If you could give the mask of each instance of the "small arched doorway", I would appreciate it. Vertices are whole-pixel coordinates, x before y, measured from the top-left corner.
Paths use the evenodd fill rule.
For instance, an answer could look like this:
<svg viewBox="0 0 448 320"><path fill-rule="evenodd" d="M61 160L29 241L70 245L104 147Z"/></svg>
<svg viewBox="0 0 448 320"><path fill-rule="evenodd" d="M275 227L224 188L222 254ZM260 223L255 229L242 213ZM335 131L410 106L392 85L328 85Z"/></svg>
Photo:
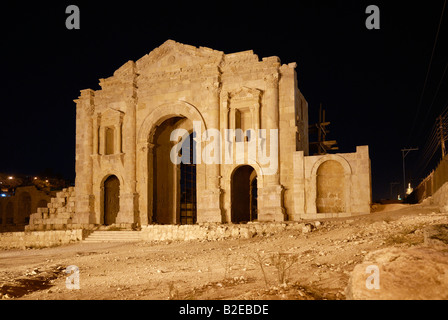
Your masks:
<svg viewBox="0 0 448 320"><path fill-rule="evenodd" d="M7 225L11 225L14 224L14 207L12 202L11 201L7 203L6 210L6 221L5 221Z"/></svg>
<svg viewBox="0 0 448 320"><path fill-rule="evenodd" d="M237 168L232 175L231 180L231 223L239 223L252 221L257 219L257 177L256 172L252 166L244 165Z"/></svg>
<svg viewBox="0 0 448 320"><path fill-rule="evenodd" d="M344 169L338 161L333 160L329 160L322 163L319 167L317 171L316 187L317 195L316 201L317 213L341 213L345 212L345 180Z"/></svg>
<svg viewBox="0 0 448 320"><path fill-rule="evenodd" d="M120 184L119 180L116 176L112 175L105 180L104 185L104 225L110 225L115 223L119 210L119 205Z"/></svg>

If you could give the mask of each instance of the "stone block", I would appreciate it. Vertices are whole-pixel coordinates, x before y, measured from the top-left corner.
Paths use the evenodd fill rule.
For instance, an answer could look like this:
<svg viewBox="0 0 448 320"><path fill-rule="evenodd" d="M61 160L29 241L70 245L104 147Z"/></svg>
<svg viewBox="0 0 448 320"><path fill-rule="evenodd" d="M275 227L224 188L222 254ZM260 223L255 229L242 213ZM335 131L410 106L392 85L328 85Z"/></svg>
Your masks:
<svg viewBox="0 0 448 320"><path fill-rule="evenodd" d="M239 234L240 232L240 237L245 239L249 239L253 237L255 235L255 231L248 228L241 228Z"/></svg>

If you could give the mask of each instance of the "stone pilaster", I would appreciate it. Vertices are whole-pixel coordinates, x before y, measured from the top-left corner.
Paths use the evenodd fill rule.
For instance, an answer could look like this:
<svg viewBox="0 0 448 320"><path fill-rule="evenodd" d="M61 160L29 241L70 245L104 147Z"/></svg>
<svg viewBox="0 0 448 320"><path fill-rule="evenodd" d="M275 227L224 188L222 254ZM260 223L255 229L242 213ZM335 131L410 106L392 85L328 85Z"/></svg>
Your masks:
<svg viewBox="0 0 448 320"><path fill-rule="evenodd" d="M206 168L206 190L197 190L197 198L202 200L198 201L197 222L222 222L222 203L221 196L222 192L220 178L221 180L221 165L213 163L214 164L205 164ZM209 102L207 110L208 115L207 120L207 129L220 129L220 95L221 85L218 78L211 82L206 82L205 87L207 90L209 98ZM214 150L221 153L220 149ZM203 203L203 207L199 206Z"/></svg>
<svg viewBox="0 0 448 320"><path fill-rule="evenodd" d="M266 136L269 137L270 135L270 130L279 130L279 91L278 82L279 78L278 73L264 77L267 85L266 91L267 95L266 116ZM265 180L268 185L279 185L279 170L274 174L265 176ZM280 140L274 141L269 140L269 144L265 145L270 150L270 144L275 143L280 144ZM280 150L280 148L277 149Z"/></svg>
<svg viewBox="0 0 448 320"><path fill-rule="evenodd" d="M283 206L284 188L280 183L279 177L280 163L278 163L277 172L273 174L265 175L264 177L264 186L259 189L259 197L260 201L263 205L258 208L258 220L263 221L285 221L285 210ZM265 77L266 85L266 89L267 105L265 106L266 110L266 133L267 137L270 136L270 129L279 130L279 88L278 83L279 77L278 72ZM270 144L275 143L280 144L280 140L273 141L269 138L269 142L266 146L270 151ZM277 149L280 150L280 145Z"/></svg>
<svg viewBox="0 0 448 320"><path fill-rule="evenodd" d="M139 141L137 145L137 172L144 173L138 176L137 186L138 198L139 221L140 225L146 225L153 222L153 171L154 149L155 145L147 141Z"/></svg>
<svg viewBox="0 0 448 320"><path fill-rule="evenodd" d="M95 108L94 103L94 90L87 89L81 91L81 96L75 101L77 106L76 109L76 162L75 166L76 174L76 178L75 182L76 188L76 207L75 205L76 215L80 223L89 223L94 220L93 209L94 198L92 193L93 171L93 163L91 155L93 154L93 116Z"/></svg>
<svg viewBox="0 0 448 320"><path fill-rule="evenodd" d="M126 101L126 111L125 115L120 117L120 121L119 126L116 131L119 135L117 139L117 149L121 152L125 154L126 160L123 164L126 182L120 191L120 211L115 222L118 224L134 225L140 222L138 216L139 209L138 206L138 196L136 188L136 166L136 150L136 102L135 95Z"/></svg>
<svg viewBox="0 0 448 320"><path fill-rule="evenodd" d="M258 221L285 221L285 210L283 206L284 186L271 184L258 189L259 196L262 200L263 206L260 208L258 208Z"/></svg>

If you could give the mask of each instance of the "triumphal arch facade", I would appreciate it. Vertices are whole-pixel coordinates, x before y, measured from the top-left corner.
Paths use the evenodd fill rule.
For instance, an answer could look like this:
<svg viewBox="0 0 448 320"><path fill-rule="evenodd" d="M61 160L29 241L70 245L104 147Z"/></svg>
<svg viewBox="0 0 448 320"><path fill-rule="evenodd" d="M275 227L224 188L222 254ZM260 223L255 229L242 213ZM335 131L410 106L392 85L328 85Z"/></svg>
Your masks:
<svg viewBox="0 0 448 320"><path fill-rule="evenodd" d="M169 40L137 61L128 61L109 78L100 80L101 90L83 90L76 101L76 150L75 213L71 219L73 224L136 226L154 223L167 224L185 224L209 222L236 223L254 220L263 221L280 221L339 215L349 215L369 212L371 199L370 164L367 146L358 147L355 153L308 156L308 104L298 88L296 63L282 64L277 56L260 59L251 50L229 54L203 47L194 47Z"/></svg>

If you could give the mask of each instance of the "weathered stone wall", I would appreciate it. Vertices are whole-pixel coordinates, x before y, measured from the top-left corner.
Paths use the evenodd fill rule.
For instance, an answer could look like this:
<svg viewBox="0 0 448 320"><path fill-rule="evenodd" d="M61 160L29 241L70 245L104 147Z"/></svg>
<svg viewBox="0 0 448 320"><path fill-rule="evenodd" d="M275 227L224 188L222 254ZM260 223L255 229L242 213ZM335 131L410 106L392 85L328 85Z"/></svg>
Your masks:
<svg viewBox="0 0 448 320"><path fill-rule="evenodd" d="M264 223L252 222L245 224L219 224L215 223L207 224L185 225L154 225L142 226L142 230L138 232L142 241L200 241L205 240L214 241L228 239L247 239L257 236L269 236L281 232L293 230L298 233L307 233L323 225L318 221L310 223L288 222L280 223L282 222ZM15 248L33 248L48 247L78 242L83 240L93 231L85 229L73 229L71 230L56 230L36 231L12 232L0 234L0 248L4 248L8 249Z"/></svg>
<svg viewBox="0 0 448 320"><path fill-rule="evenodd" d="M305 157L302 151L295 152L294 157L294 202L294 212L290 217L291 220L305 219L315 219L331 217L338 217L369 213L372 198L371 187L371 174L369 153L368 146L358 146L355 153L345 153L331 154ZM342 190L332 196L339 197L338 201L344 208L343 212L335 212L341 210L329 210L329 212L319 212L318 207L319 188L325 189L325 185L317 185L326 179L319 179L319 169L329 161L333 161L340 164L339 171L342 166L342 174L330 178L330 180L339 179L339 181L332 183Z"/></svg>
<svg viewBox="0 0 448 320"><path fill-rule="evenodd" d="M42 231L11 232L0 234L0 248L10 249L14 248L18 248L22 249L27 248L33 248L48 247L72 243L83 240L87 235L89 231L81 229L77 229L75 230L64 230Z"/></svg>

